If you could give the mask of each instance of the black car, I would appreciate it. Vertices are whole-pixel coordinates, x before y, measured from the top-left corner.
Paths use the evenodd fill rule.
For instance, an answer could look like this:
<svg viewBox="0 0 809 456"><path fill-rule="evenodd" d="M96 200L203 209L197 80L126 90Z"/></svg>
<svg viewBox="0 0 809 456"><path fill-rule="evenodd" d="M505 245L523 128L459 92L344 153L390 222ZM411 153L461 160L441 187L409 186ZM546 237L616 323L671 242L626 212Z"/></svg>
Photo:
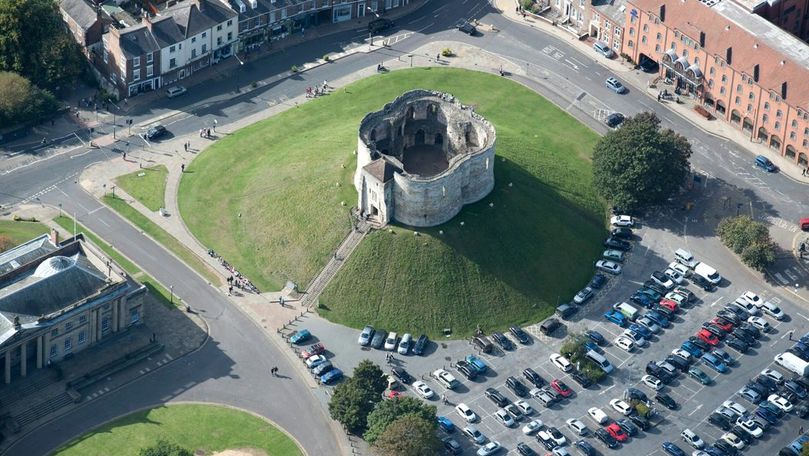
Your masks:
<svg viewBox="0 0 809 456"><path fill-rule="evenodd" d="M497 332L493 332L491 336L498 345L504 350L512 350L514 347L513 343L501 333Z"/></svg>
<svg viewBox="0 0 809 456"><path fill-rule="evenodd" d="M456 361L456 369L462 374L469 380L473 380L477 377L478 373L477 369L476 369L467 362L463 360Z"/></svg>
<svg viewBox="0 0 809 456"><path fill-rule="evenodd" d="M639 431L638 427L634 424L627 418L617 419L616 422L629 436L633 436L638 435Z"/></svg>
<svg viewBox="0 0 809 456"><path fill-rule="evenodd" d="M558 446L554 440L550 436L542 432L538 432L536 437L538 442L542 444L547 450L552 450ZM548 438L543 438L545 436Z"/></svg>
<svg viewBox="0 0 809 456"><path fill-rule="evenodd" d="M692 283L700 287L705 291L710 292L714 291L716 289L716 285L711 282L703 277L697 274L692 274L689 279Z"/></svg>
<svg viewBox="0 0 809 456"><path fill-rule="evenodd" d="M632 229L625 227L616 227L612 228L610 233L612 237L622 239L632 239L633 235Z"/></svg>
<svg viewBox="0 0 809 456"><path fill-rule="evenodd" d="M651 280L647 280L643 285L645 287L655 291L659 294L664 295L668 293L668 290L667 290L656 282Z"/></svg>
<svg viewBox="0 0 809 456"><path fill-rule="evenodd" d="M575 369L569 373L570 377L580 385L584 388L587 388L593 384L592 380L582 373L581 371Z"/></svg>
<svg viewBox="0 0 809 456"><path fill-rule="evenodd" d="M742 340L749 345L755 345L756 339L747 332L736 328L731 333L733 336Z"/></svg>
<svg viewBox="0 0 809 456"><path fill-rule="evenodd" d="M768 390L768 394L774 394L778 389L778 383L770 377L762 375L757 375L753 380L757 383L763 386Z"/></svg>
<svg viewBox="0 0 809 456"><path fill-rule="evenodd" d="M740 438L745 444L745 445L749 445L755 438L747 432L740 426L736 425L730 431Z"/></svg>
<svg viewBox="0 0 809 456"><path fill-rule="evenodd" d="M724 415L720 414L714 411L708 418L708 422L721 429L724 431L728 431L732 428L732 424L729 418Z"/></svg>
<svg viewBox="0 0 809 456"><path fill-rule="evenodd" d="M383 346L384 342L387 337L387 332L383 329L377 329L374 334L372 339L369 345L374 348L379 349Z"/></svg>
<svg viewBox="0 0 809 456"><path fill-rule="evenodd" d="M637 414L629 416L630 421L641 429L645 431L649 430L651 427L650 421L646 418Z"/></svg>
<svg viewBox="0 0 809 456"><path fill-rule="evenodd" d="M672 365L679 370L683 372L687 372L690 367L690 363L681 357L673 355L670 355L665 358L665 361Z"/></svg>
<svg viewBox="0 0 809 456"><path fill-rule="evenodd" d="M784 389L796 395L800 399L805 399L809 394L804 386L797 382L792 379L786 381L783 385Z"/></svg>
<svg viewBox="0 0 809 456"><path fill-rule="evenodd" d="M152 140L160 137L166 134L169 131L163 126L159 124L149 127L146 132L142 134L142 137L147 140Z"/></svg>
<svg viewBox="0 0 809 456"><path fill-rule="evenodd" d="M625 116L623 114L615 112L607 116L605 123L611 128L615 128L619 126L625 120Z"/></svg>
<svg viewBox="0 0 809 456"><path fill-rule="evenodd" d="M528 390L524 384L519 380L512 376L509 376L506 381L506 386L511 390L519 397L525 397L528 392Z"/></svg>
<svg viewBox="0 0 809 456"><path fill-rule="evenodd" d="M631 249L631 244L626 241L612 237L611 237L604 241L603 245L608 248L613 249L624 251L627 251Z"/></svg>
<svg viewBox="0 0 809 456"><path fill-rule="evenodd" d="M595 437L602 441L608 448L613 449L619 447L619 442L613 437L605 430L601 428L597 428L594 433Z"/></svg>
<svg viewBox="0 0 809 456"><path fill-rule="evenodd" d="M456 440L451 437L445 437L442 441L449 454L457 455L462 454L463 450L461 446Z"/></svg>
<svg viewBox="0 0 809 456"><path fill-rule="evenodd" d="M659 64L655 61L645 56L641 56L639 64L638 63L638 68L647 73L657 73L659 68Z"/></svg>
<svg viewBox="0 0 809 456"><path fill-rule="evenodd" d="M736 350L741 353L745 353L749 348L749 344L738 338L730 334L727 339L723 342L728 346Z"/></svg>
<svg viewBox="0 0 809 456"><path fill-rule="evenodd" d="M604 274L598 273L593 276L593 278L588 285L591 288L595 289L599 289L603 287L606 283L608 279L607 278Z"/></svg>
<svg viewBox="0 0 809 456"><path fill-rule="evenodd" d="M607 341L603 335L597 331L593 330L588 330L584 333L588 338L600 346L606 345Z"/></svg>
<svg viewBox="0 0 809 456"><path fill-rule="evenodd" d="M717 312L717 317L720 321L729 323L735 326L741 325L741 319L734 313L724 309Z"/></svg>
<svg viewBox="0 0 809 456"><path fill-rule="evenodd" d="M368 23L368 29L370 33L376 33L387 30L393 27L395 24L394 22L385 18L378 18Z"/></svg>
<svg viewBox="0 0 809 456"><path fill-rule="evenodd" d="M749 381L745 386L750 389L758 393L760 396L765 397L770 394L769 389L765 386L761 384L754 381Z"/></svg>
<svg viewBox="0 0 809 456"><path fill-rule="evenodd" d="M412 350L414 354L418 355L422 355L425 349L428 342L428 337L425 335L421 335L416 342Z"/></svg>
<svg viewBox="0 0 809 456"><path fill-rule="evenodd" d="M663 405L670 410L674 410L678 408L678 404L676 402L672 397L667 394L663 393L659 393L655 395L654 399L658 402Z"/></svg>
<svg viewBox="0 0 809 456"><path fill-rule="evenodd" d="M462 32L470 35L471 36L476 34L477 30L475 26L465 20L461 19L456 23L455 27Z"/></svg>
<svg viewBox="0 0 809 456"><path fill-rule="evenodd" d="M487 388L484 393L486 397L490 399L493 402L499 407L504 407L509 404L509 401L504 395L494 388Z"/></svg>
<svg viewBox="0 0 809 456"><path fill-rule="evenodd" d="M640 401L645 403L649 403L649 399L645 393L639 389L630 387L625 390L623 395L623 399L628 402L635 400ZM653 362L649 364L654 364Z"/></svg>
<svg viewBox="0 0 809 456"><path fill-rule="evenodd" d="M758 340L761 336L761 331L756 327L746 322L742 322L736 329L746 332Z"/></svg>
<svg viewBox="0 0 809 456"><path fill-rule="evenodd" d="M805 361L809 360L809 351L796 347L795 348L794 346L787 349L787 352L791 353L799 358L804 361Z"/></svg>
<svg viewBox="0 0 809 456"><path fill-rule="evenodd" d="M719 440L714 443L714 447L720 450L729 456L735 456L738 454L738 450L733 446L723 440Z"/></svg>
<svg viewBox="0 0 809 456"><path fill-rule="evenodd" d="M696 336L690 336L688 340L699 348L704 352L710 352L712 348L711 346L698 337Z"/></svg>
<svg viewBox="0 0 809 456"><path fill-rule="evenodd" d="M547 382L540 375L530 368L526 368L523 372L523 376L532 384L539 388L543 387Z"/></svg>
<svg viewBox="0 0 809 456"><path fill-rule="evenodd" d="M409 384L413 381L413 377L404 369L400 367L393 367L391 370L392 374L404 384Z"/></svg>
<svg viewBox="0 0 809 456"><path fill-rule="evenodd" d="M585 456L596 456L597 454L596 450L590 443L585 440L577 440L574 445L578 452Z"/></svg>
<svg viewBox="0 0 809 456"><path fill-rule="evenodd" d="M510 333L522 344L529 344L531 340L527 333L521 328L515 325L509 327Z"/></svg>
<svg viewBox="0 0 809 456"><path fill-rule="evenodd" d="M571 304L564 303L566 304L559 305L556 310L556 314L563 319L567 320L579 310L579 308Z"/></svg>
<svg viewBox="0 0 809 456"><path fill-rule="evenodd" d="M746 322L749 317L751 316L749 312L745 309L737 305L730 304L724 307L723 309L731 312L737 315L742 322Z"/></svg>
<svg viewBox="0 0 809 456"><path fill-rule="evenodd" d="M517 444L517 449L519 454L525 456L534 456L538 454L526 444L522 442L521 442Z"/></svg>
<svg viewBox="0 0 809 456"><path fill-rule="evenodd" d="M645 371L647 374L652 375L656 377L661 380L664 384L668 384L673 380L673 376L665 369L657 365L653 362L649 362L646 366Z"/></svg>
<svg viewBox="0 0 809 456"><path fill-rule="evenodd" d="M558 329L563 326L557 319L553 318L549 318L542 323L540 327L540 332L544 335L549 335L554 333Z"/></svg>
<svg viewBox="0 0 809 456"><path fill-rule="evenodd" d="M806 419L809 415L809 406L805 405L797 405L799 406L795 407L795 411L796 415L803 419Z"/></svg>

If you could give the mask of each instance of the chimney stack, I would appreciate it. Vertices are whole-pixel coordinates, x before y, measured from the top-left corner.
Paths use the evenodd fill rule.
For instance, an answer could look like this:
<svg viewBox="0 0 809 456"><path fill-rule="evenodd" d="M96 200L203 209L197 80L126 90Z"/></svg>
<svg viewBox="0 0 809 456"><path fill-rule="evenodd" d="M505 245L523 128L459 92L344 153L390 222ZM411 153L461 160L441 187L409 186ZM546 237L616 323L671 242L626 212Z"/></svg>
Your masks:
<svg viewBox="0 0 809 456"><path fill-rule="evenodd" d="M57 246L59 242L59 238L57 230L52 228L49 236L51 243Z"/></svg>

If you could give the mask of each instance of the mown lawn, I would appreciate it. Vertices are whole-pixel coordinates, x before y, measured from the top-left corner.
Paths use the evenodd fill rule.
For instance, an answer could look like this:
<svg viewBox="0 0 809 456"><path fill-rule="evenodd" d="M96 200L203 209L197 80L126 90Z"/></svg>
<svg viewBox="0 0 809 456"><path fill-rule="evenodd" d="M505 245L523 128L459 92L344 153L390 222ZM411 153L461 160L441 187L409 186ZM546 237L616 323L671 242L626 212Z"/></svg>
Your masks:
<svg viewBox="0 0 809 456"><path fill-rule="evenodd" d="M129 194L151 210L156 212L165 205L165 195L166 181L168 174L167 168L163 165L159 165L154 167L140 169L135 172L120 176L115 180L117 184Z"/></svg>
<svg viewBox="0 0 809 456"><path fill-rule="evenodd" d="M137 456L141 448L149 446L162 439L188 449L193 453L200 450L206 455L227 449L260 449L272 456L302 455L302 451L293 440L280 430L265 421L247 413L224 407L191 404L165 406L134 413L113 422L104 425L70 442L54 453L60 456L106 456L110 455L125 456Z"/></svg>
<svg viewBox="0 0 809 456"><path fill-rule="evenodd" d="M603 203L597 198L591 180L590 152L598 136L540 96L504 78L465 70L432 68L399 71L362 80L334 93L247 128L216 143L191 164L180 186L181 214L196 235L262 288L278 288L288 279L304 287L323 266L350 227L347 208L356 204L356 193L352 184L359 119L411 88L427 88L448 91L489 119L497 130L496 188L488 198L465 209L453 221L417 236L402 228L372 234L358 249L321 298L321 313L334 321L357 327L369 323L400 331L436 333L449 326L456 336L469 334L479 322L486 328L535 321L549 314L556 303L567 299L589 279L605 228Z"/></svg>
<svg viewBox="0 0 809 456"><path fill-rule="evenodd" d="M36 222L31 222L17 221L4 219L0 221L0 237L6 237L9 241L9 247L13 247L25 242L50 231L46 225ZM0 253L5 249L0 245Z"/></svg>

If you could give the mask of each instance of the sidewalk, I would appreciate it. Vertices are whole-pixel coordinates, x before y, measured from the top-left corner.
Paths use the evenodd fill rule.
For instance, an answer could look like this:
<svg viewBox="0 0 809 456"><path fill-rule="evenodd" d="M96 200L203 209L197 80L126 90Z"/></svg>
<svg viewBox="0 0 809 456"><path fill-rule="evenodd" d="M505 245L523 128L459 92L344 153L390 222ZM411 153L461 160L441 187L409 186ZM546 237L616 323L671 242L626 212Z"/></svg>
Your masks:
<svg viewBox="0 0 809 456"><path fill-rule="evenodd" d="M781 174L798 183L809 185L809 176L802 176L800 167L793 162L756 140L727 122L719 119L707 120L693 110L698 101L682 95L682 105L666 101L667 108L675 112L698 128L709 134L732 142L750 154L751 166L755 155L764 155L778 167ZM514 22L539 29L558 38L579 49L582 53L596 56L591 47L593 39L580 40L568 32L545 21L528 16L524 17L516 12L517 0L494 0L494 6L500 10L502 16ZM628 84L644 92L656 103L658 91L666 88L673 93L673 86L665 86L661 80L655 87L653 83L660 75L651 74L635 69L634 65L617 58L611 60L600 58L596 61L618 75Z"/></svg>

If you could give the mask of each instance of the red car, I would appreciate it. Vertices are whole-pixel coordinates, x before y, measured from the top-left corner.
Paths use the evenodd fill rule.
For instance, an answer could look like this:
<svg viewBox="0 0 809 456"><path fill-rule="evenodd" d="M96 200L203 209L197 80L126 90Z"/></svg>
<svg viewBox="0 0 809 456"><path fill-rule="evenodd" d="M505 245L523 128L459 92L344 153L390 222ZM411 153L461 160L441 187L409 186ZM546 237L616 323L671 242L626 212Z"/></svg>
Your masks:
<svg viewBox="0 0 809 456"><path fill-rule="evenodd" d="M699 339L708 344L712 346L715 346L719 344L719 340L717 336L709 331L703 328L696 334Z"/></svg>
<svg viewBox="0 0 809 456"><path fill-rule="evenodd" d="M321 354L325 352L325 346L321 343L317 343L308 347L303 351L301 353L301 358L306 359L312 356Z"/></svg>
<svg viewBox="0 0 809 456"><path fill-rule="evenodd" d="M395 399L403 396L404 395L400 392L395 390L390 390L384 394L384 397L390 399Z"/></svg>
<svg viewBox="0 0 809 456"><path fill-rule="evenodd" d="M673 313L677 312L678 306L676 302L668 299L662 299L659 304Z"/></svg>
<svg viewBox="0 0 809 456"><path fill-rule="evenodd" d="M624 431L617 423L613 422L605 428L609 434L619 442L626 442L629 437Z"/></svg>
<svg viewBox="0 0 809 456"><path fill-rule="evenodd" d="M565 383L558 379L554 379L550 384L553 389L563 397L567 398L573 394L573 390L566 385Z"/></svg>
<svg viewBox="0 0 809 456"><path fill-rule="evenodd" d="M727 320L724 319L719 317L717 317L712 320L713 325L714 324L726 332L731 332L733 329L733 324Z"/></svg>

